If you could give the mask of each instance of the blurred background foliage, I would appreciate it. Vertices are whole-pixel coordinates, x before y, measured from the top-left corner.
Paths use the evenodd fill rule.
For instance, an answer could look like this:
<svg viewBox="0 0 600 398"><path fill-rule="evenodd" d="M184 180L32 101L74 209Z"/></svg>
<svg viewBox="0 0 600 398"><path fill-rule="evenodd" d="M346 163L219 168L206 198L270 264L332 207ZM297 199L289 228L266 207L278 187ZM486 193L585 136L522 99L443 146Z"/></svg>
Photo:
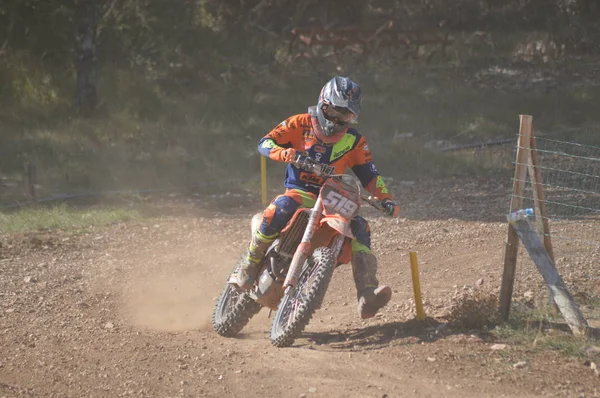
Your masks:
<svg viewBox="0 0 600 398"><path fill-rule="evenodd" d="M600 143L600 116L595 110L599 89L600 3L590 0L335 0L327 1L251 0L0 0L0 178L20 178L25 163L36 162L41 183L48 192L124 188L194 185L202 182L254 177L258 171L257 141L281 120L314 104L321 86L334 74L349 75L363 86L364 98L360 129L368 137L382 173L408 178L505 172L510 168L511 153L494 152L478 158L469 152L439 152L439 147L512 138L517 132L519 113L533 114L537 134L592 144Z"/></svg>

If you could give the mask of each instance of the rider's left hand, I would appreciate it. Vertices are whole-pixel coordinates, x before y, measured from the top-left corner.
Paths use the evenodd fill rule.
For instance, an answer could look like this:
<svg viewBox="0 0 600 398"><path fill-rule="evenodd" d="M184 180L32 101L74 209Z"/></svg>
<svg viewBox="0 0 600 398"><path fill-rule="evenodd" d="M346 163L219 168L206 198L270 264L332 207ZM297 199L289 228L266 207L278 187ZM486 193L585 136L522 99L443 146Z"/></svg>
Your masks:
<svg viewBox="0 0 600 398"><path fill-rule="evenodd" d="M298 151L296 149L292 148L288 148L282 151L282 155L281 157L283 162L289 163L294 162L295 159Z"/></svg>
<svg viewBox="0 0 600 398"><path fill-rule="evenodd" d="M399 205L398 205L394 202L390 200L384 200L382 203L383 208L384 206L385 212L386 214L391 217L397 217L399 213L400 209Z"/></svg>

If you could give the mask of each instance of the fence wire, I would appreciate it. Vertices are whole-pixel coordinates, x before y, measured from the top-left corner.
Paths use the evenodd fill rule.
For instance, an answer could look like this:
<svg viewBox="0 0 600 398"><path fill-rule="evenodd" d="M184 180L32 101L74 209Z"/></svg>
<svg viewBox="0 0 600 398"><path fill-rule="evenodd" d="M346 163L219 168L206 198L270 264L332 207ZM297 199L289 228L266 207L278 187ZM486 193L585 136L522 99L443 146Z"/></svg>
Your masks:
<svg viewBox="0 0 600 398"><path fill-rule="evenodd" d="M583 221L588 227L585 239L556 233L550 227L550 236L559 239L577 240L596 247L600 247L600 191L600 147L540 137L536 137L537 149L540 161L539 166L542 176L540 184L543 188L548 221L558 226L577 225ZM525 184L525 194L513 196L523 200L523 207L534 207L534 194L532 185L527 183L530 179ZM520 164L514 161L515 166Z"/></svg>
<svg viewBox="0 0 600 398"><path fill-rule="evenodd" d="M548 222L549 230L547 235L551 238L555 263L560 274L564 276L570 291L574 294L576 300L585 311L586 317L594 322L596 327L600 326L600 147L542 137L535 137L536 149L539 156L540 184L543 189L543 198L546 210L544 217ZM524 194L513 194L513 198L522 200L524 208L535 208L534 193L530 172L524 182L513 178L513 183L519 182L525 185ZM515 159L514 166L528 167L529 163L519 164ZM528 150L517 145L514 146L515 154L518 149Z"/></svg>

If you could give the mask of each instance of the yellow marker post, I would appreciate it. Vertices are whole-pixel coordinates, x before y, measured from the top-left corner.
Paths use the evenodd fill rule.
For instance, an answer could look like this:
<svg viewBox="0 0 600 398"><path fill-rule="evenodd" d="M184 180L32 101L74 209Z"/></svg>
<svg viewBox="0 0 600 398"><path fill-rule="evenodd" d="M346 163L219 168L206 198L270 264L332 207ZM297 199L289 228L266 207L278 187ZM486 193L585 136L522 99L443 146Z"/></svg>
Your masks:
<svg viewBox="0 0 600 398"><path fill-rule="evenodd" d="M262 200L262 204L266 206L268 200L267 195L267 170L266 157L262 156L260 156L261 166L261 184Z"/></svg>
<svg viewBox="0 0 600 398"><path fill-rule="evenodd" d="M417 252L409 252L410 256L411 267L411 271L413 283L413 287L415 299L416 310L417 316L417 320L425 320L425 314L423 308L419 277L417 256Z"/></svg>

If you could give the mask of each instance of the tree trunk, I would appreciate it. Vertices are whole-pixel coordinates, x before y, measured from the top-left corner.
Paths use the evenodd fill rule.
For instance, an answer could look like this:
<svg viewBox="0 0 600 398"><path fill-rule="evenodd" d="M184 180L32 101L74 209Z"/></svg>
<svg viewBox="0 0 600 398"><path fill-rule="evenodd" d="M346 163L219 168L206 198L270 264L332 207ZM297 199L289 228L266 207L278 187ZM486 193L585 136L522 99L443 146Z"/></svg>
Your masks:
<svg viewBox="0 0 600 398"><path fill-rule="evenodd" d="M96 77L96 35L99 9L96 0L77 0L76 6L77 8L76 16L77 20L76 43L77 67L77 77L75 97L75 106L77 113L86 116L90 116L96 108L97 102Z"/></svg>

